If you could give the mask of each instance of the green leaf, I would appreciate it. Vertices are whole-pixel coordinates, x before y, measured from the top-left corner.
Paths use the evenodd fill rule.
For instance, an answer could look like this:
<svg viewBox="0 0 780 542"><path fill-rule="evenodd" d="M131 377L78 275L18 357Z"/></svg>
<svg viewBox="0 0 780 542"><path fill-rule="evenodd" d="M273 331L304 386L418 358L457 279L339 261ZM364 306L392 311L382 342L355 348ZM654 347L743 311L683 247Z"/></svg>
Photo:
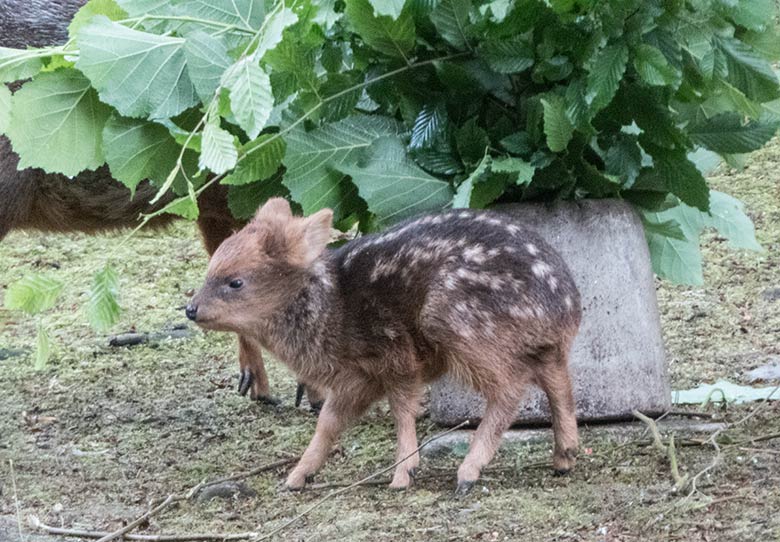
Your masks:
<svg viewBox="0 0 780 542"><path fill-rule="evenodd" d="M572 137L574 131L574 127L566 113L566 107L564 101L561 97L554 95L549 95L541 100L544 112L544 132L547 138L548 147L554 152L561 152L565 150Z"/></svg>
<svg viewBox="0 0 780 542"><path fill-rule="evenodd" d="M187 195L176 199L170 203L164 208L163 212L177 215L183 218L191 220L196 220L199 215L199 209L197 203L191 196Z"/></svg>
<svg viewBox="0 0 780 542"><path fill-rule="evenodd" d="M253 53L253 57L257 59L262 59L266 52L275 48L282 40L284 30L298 21L298 16L290 8L276 9L265 19L263 31L259 36L257 48Z"/></svg>
<svg viewBox="0 0 780 542"><path fill-rule="evenodd" d="M336 0L311 0L311 2L317 9L317 13L312 20L317 24L322 26L327 33L341 17L341 13L336 13L335 8Z"/></svg>
<svg viewBox="0 0 780 542"><path fill-rule="evenodd" d="M394 20L400 17L404 7L406 0L369 0L370 3L374 10L375 14L389 16Z"/></svg>
<svg viewBox="0 0 780 542"><path fill-rule="evenodd" d="M287 133L287 151L284 162L287 169L283 183L289 190L294 200L300 204L307 215L324 207L331 207L338 217L342 210L345 194L349 194L353 189L353 185L344 179L344 175L338 171L339 165L356 163L359 153L380 137L398 135L402 133L402 127L392 119L380 116L356 115L309 132L300 127Z"/></svg>
<svg viewBox="0 0 780 542"><path fill-rule="evenodd" d="M605 172L610 175L617 176L625 188L631 187L638 175L642 165L642 160L641 151L636 141L636 137L625 134L620 134L619 136L606 151L603 157L605 165Z"/></svg>
<svg viewBox="0 0 780 542"><path fill-rule="evenodd" d="M162 36L130 29L101 16L97 16L80 30L77 41L80 51L80 55L76 65L90 80L103 101L115 107L122 115L132 117L165 118L175 116L198 102L196 94L187 72L184 48L185 40L181 38Z"/></svg>
<svg viewBox="0 0 780 542"><path fill-rule="evenodd" d="M740 201L727 194L716 191L710 191L710 215L703 215L703 221L706 226L713 227L723 236L728 239L729 243L732 247L758 251L763 250L755 238L755 229L751 219L744 213L744 204Z"/></svg>
<svg viewBox="0 0 780 542"><path fill-rule="evenodd" d="M718 50L725 58L728 73L727 80L748 97L761 103L780 97L780 89L776 75L767 61L757 55L745 44L733 38L722 38L717 38Z"/></svg>
<svg viewBox="0 0 780 542"><path fill-rule="evenodd" d="M228 132L219 126L219 117L216 116L207 122L203 130L202 147L199 164L202 169L208 169L216 174L223 174L236 166L238 155L233 136Z"/></svg>
<svg viewBox="0 0 780 542"><path fill-rule="evenodd" d="M722 2L722 4L731 4L731 8L727 10L736 23L746 28L754 30L760 30L772 24L772 19L777 16L775 4L774 0L739 0L735 2Z"/></svg>
<svg viewBox="0 0 780 542"><path fill-rule="evenodd" d="M778 127L776 122L766 123L755 121L744 123L741 115L737 113L725 113L699 123L694 124L689 127L690 138L695 142L713 151L720 153L745 153L757 150L765 145L774 135Z"/></svg>
<svg viewBox="0 0 780 542"><path fill-rule="evenodd" d="M244 185L268 178L275 174L279 168L285 155L286 145L284 139L277 134L265 134L239 148L240 161L234 171L222 180L220 184L231 185Z"/></svg>
<svg viewBox="0 0 780 542"><path fill-rule="evenodd" d="M432 146L437 137L446 131L447 121L446 109L440 104L426 104L420 111L415 120L412 131L409 147L413 149L420 149Z"/></svg>
<svg viewBox="0 0 780 542"><path fill-rule="evenodd" d="M178 13L190 17L212 21L216 21L236 26L245 30L256 31L260 29L266 17L265 2L257 0L186 0L176 4Z"/></svg>
<svg viewBox="0 0 780 542"><path fill-rule="evenodd" d="M476 117L470 119L456 131L455 137L458 151L464 163L474 165L480 162L485 154L485 150L490 144L489 138L485 130L478 126Z"/></svg>
<svg viewBox="0 0 780 542"><path fill-rule="evenodd" d="M651 256L653 271L660 277L678 284L703 285L702 258L698 243L698 237L694 240L682 240L646 230L646 236Z"/></svg>
<svg viewBox="0 0 780 542"><path fill-rule="evenodd" d="M251 139L256 138L265 126L273 107L274 100L271 90L271 84L268 76L252 57L247 57L240 60L227 71L223 78L223 86L230 91L230 97L231 109L239 124Z"/></svg>
<svg viewBox="0 0 780 542"><path fill-rule="evenodd" d="M11 310L20 310L29 315L35 315L51 308L55 305L64 285L61 281L43 275L28 275L9 285L5 293L5 308Z"/></svg>
<svg viewBox="0 0 780 542"><path fill-rule="evenodd" d="M106 150L106 159L113 177L120 181L134 193L138 184L145 179L149 179L158 184L162 184L170 172L175 166L180 150L179 146L166 128L156 123L123 117L115 114L106 123L103 133L103 145Z"/></svg>
<svg viewBox="0 0 780 542"><path fill-rule="evenodd" d="M658 175L664 180L669 191L680 198L682 202L706 212L709 208L709 190L705 180L701 173L691 161L684 155L660 149L648 149L654 160L654 168Z"/></svg>
<svg viewBox="0 0 780 542"><path fill-rule="evenodd" d="M346 16L357 32L370 47L388 56L405 58L415 43L415 27L413 18L408 11L404 12L395 20L388 16L373 16L373 9L367 0L346 0Z"/></svg>
<svg viewBox="0 0 780 542"><path fill-rule="evenodd" d="M490 167L491 162L491 158L489 154L485 153L482 159L477 166L472 172L458 187L453 198L452 203L452 208L467 208L471 206L471 199L475 183L479 182L482 176L487 172Z"/></svg>
<svg viewBox="0 0 780 542"><path fill-rule="evenodd" d="M39 167L50 173L61 173L71 177L86 169L95 169L104 163L102 143L102 131L111 109L102 104L86 78L75 69L62 69L55 72L41 74L18 91L12 98L12 111L7 133L20 157L18 168Z"/></svg>
<svg viewBox="0 0 780 542"><path fill-rule="evenodd" d="M469 13L471 9L471 0L440 0L430 15L430 19L433 23L441 37L452 46L458 49L465 49L470 48L468 36L468 31L470 24L469 17Z"/></svg>
<svg viewBox="0 0 780 542"><path fill-rule="evenodd" d="M238 186L230 186L228 194L228 206L233 216L239 219L249 219L254 215L259 207L272 197L288 197L289 193L281 181L281 175L276 175L260 181Z"/></svg>
<svg viewBox="0 0 780 542"><path fill-rule="evenodd" d="M352 177L352 181L358 188L360 196L364 199L381 224L388 224L424 212L441 209L450 204L453 196L452 189L448 183L431 176L414 164L406 155L404 145L398 137L381 137L372 143L367 152L367 158L358 165L339 165L338 170Z"/></svg>
<svg viewBox="0 0 780 542"><path fill-rule="evenodd" d="M227 47L223 41L200 30L195 30L186 34L185 51L188 73L199 97L203 103L209 103L219 86L223 75L233 62L229 56Z"/></svg>
<svg viewBox="0 0 780 542"><path fill-rule="evenodd" d="M628 50L624 44L615 44L605 47L596 54L591 63L587 80L586 101L590 104L592 111L599 111L610 103L616 92L625 71L628 58Z"/></svg>
<svg viewBox="0 0 780 542"><path fill-rule="evenodd" d="M78 10L74 16L68 27L68 34L71 38L75 38L79 30L93 18L98 15L102 15L107 17L112 20L121 20L128 17L128 13L117 4L116 0L90 0Z"/></svg>
<svg viewBox="0 0 780 542"><path fill-rule="evenodd" d="M358 86L362 79L363 75L355 72L347 73L334 73L328 74L327 79L322 85L319 90L320 97L324 102L321 109L321 114L323 119L331 122L343 119L352 114L360 98L362 89Z"/></svg>
<svg viewBox="0 0 780 542"><path fill-rule="evenodd" d="M12 98L10 90L4 85L0 84L0 135L4 134L10 122L11 110L11 100Z"/></svg>
<svg viewBox="0 0 780 542"><path fill-rule="evenodd" d="M89 294L88 313L89 320L94 329L100 332L105 332L112 326L118 322L121 310L117 300L119 286L119 280L116 271L112 268L110 264L106 264L103 269L95 274L92 287Z"/></svg>
<svg viewBox="0 0 780 542"><path fill-rule="evenodd" d="M650 85L660 86L665 85L676 86L680 77L680 73L670 65L661 51L653 46L646 44L641 44L634 49L634 67L644 82Z"/></svg>
<svg viewBox="0 0 780 542"><path fill-rule="evenodd" d="M665 236L674 239L685 241L686 239L685 235L680 226L675 220L670 219L663 222L654 222L641 215L642 220L645 232Z"/></svg>
<svg viewBox="0 0 780 542"><path fill-rule="evenodd" d="M52 343L47 330L40 322L37 327L36 343L36 347L34 359L34 368L39 371L45 368L51 355Z"/></svg>
<svg viewBox="0 0 780 542"><path fill-rule="evenodd" d="M493 158L491 166L491 170L498 173L506 173L514 175L514 183L517 185L526 185L530 183L533 177L536 168L528 162L514 157Z"/></svg>
<svg viewBox="0 0 780 542"><path fill-rule="evenodd" d="M27 79L37 74L43 66L42 58L40 53L34 49L28 50L24 50L0 47L0 84L20 80Z"/></svg>
<svg viewBox="0 0 780 542"><path fill-rule="evenodd" d="M509 74L521 72L530 68L534 63L534 51L532 46L522 36L515 36L508 39L502 40L491 40L483 42L479 48L479 53L493 70L500 73Z"/></svg>
<svg viewBox="0 0 780 542"><path fill-rule="evenodd" d="M701 285L703 281L702 266L702 259L699 247L699 236L703 227L702 217L703 213L692 207L685 205L679 205L665 211L656 213L643 213L645 223L655 224L655 228L644 228L650 251L653 270L658 276L679 284ZM668 221L677 225L671 237L659 228ZM679 232L682 232L684 239L679 239Z"/></svg>

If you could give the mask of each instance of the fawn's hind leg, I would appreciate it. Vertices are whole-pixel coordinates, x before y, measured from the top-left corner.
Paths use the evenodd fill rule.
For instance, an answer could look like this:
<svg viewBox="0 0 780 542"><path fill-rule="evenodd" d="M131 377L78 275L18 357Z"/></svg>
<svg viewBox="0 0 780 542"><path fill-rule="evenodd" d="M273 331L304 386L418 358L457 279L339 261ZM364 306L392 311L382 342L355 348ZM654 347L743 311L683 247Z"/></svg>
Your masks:
<svg viewBox="0 0 780 542"><path fill-rule="evenodd" d="M458 480L457 493L462 494L467 493L479 477L482 468L490 462L498 449L504 432L509 428L517 413L518 406L522 395L524 386L517 385L513 390L507 383L499 395L493 394L486 397L487 403L484 415L476 431L467 454L458 471Z"/></svg>
<svg viewBox="0 0 780 542"><path fill-rule="evenodd" d="M578 446L578 433L571 380L568 368L568 357L570 345L566 344L550 351L543 359L535 375L539 385L547 395L550 406L555 444L554 445L553 465L556 472L564 474L570 471L575 465Z"/></svg>
<svg viewBox="0 0 780 542"><path fill-rule="evenodd" d="M329 391L319 416L314 435L298 463L288 476L286 483L288 489L300 489L305 485L307 478L316 473L326 460L332 446L337 440L340 435L354 419L358 417L381 393L368 383L360 383L360 385L347 387L339 390L338 394Z"/></svg>
<svg viewBox="0 0 780 542"><path fill-rule="evenodd" d="M416 424L416 416L422 393L422 386L416 383L400 389L389 390L388 399L391 411L395 420L397 435L397 454L396 461L404 460L397 465L390 487L396 489L404 489L410 486L412 474L419 464L419 453L415 451L417 447Z"/></svg>

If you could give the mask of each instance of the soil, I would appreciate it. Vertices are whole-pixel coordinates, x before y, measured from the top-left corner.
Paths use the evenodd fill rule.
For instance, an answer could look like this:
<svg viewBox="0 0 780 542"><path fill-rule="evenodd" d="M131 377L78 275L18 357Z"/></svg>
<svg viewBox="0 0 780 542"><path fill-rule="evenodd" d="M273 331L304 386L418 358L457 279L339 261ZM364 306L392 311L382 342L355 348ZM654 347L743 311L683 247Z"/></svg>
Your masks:
<svg viewBox="0 0 780 542"><path fill-rule="evenodd" d="M35 319L0 309L0 541L20 540L43 541L60 540L31 532L25 518L32 513L49 525L112 531L146 511L148 501L186 490L201 481L247 470L303 451L317 420L305 407L294 408L295 381L277 362L268 362L273 391L283 401L280 407L257 404L237 395L236 340L226 335L197 331L128 348L108 347L109 337L93 332L82 312L93 273L110 257L121 276L123 316L114 332L158 333L182 323L187 293L201 282L207 261L191 224L180 223L166 230L142 232L123 244L124 233L96 236L14 233L0 245L0 299L8 284L31 272L43 272L67 284L58 307ZM642 437L584 430L581 458L575 471L563 478L552 475L549 442L504 447L479 485L465 498L454 497L455 474L462 451L424 459L418 483L408 492L395 492L383 486L360 487L334 497L274 538L280 540L588 540L779 540L780 531L780 402L687 409L706 419L734 423L718 437L720 457L717 467L699 477L696 491L674 491L669 462ZM721 169L711 179L713 187L741 198L755 223L762 254L734 250L713 232L703 239L705 287L686 287L657 282L672 385L676 390L723 378L746 384L748 372L780 355L780 296L771 295L780 285L780 140L752 156L746 170ZM242 491L226 492L227 498L186 501L151 519L141 533L270 532L327 494L323 488L290 493L281 489L285 467L246 479ZM382 404L347 433L315 483L349 483L393 463L395 432ZM712 463L716 450L678 433L677 459L683 474L693 476ZM33 368L32 354L38 322L47 328L57 348L43 371ZM420 439L442 432L423 416L417 423Z"/></svg>

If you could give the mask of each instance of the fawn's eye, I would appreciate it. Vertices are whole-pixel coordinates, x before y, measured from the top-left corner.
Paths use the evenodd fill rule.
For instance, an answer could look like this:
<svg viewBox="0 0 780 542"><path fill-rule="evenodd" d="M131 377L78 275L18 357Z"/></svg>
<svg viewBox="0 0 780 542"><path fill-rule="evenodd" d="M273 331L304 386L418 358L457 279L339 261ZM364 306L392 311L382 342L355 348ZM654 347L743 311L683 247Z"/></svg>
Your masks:
<svg viewBox="0 0 780 542"><path fill-rule="evenodd" d="M233 289L238 289L242 287L244 282L240 279L234 279L229 283L229 287Z"/></svg>

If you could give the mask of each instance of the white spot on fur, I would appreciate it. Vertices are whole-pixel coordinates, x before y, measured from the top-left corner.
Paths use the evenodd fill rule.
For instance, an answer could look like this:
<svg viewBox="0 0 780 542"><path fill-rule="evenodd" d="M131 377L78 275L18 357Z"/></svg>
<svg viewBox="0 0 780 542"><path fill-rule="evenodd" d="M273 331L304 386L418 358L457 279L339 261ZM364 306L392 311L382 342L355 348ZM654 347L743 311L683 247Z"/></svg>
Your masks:
<svg viewBox="0 0 780 542"><path fill-rule="evenodd" d="M474 245L465 249L463 255L466 260L471 261L478 264L484 263L485 259L485 255L482 246L478 245Z"/></svg>
<svg viewBox="0 0 780 542"><path fill-rule="evenodd" d="M558 286L558 282L556 278L554 276L550 276L548 279L548 283L550 288L552 292L555 292Z"/></svg>
<svg viewBox="0 0 780 542"><path fill-rule="evenodd" d="M535 276L541 278L547 275L552 271L552 267L546 263L540 260L536 260L532 266L532 271Z"/></svg>
<svg viewBox="0 0 780 542"><path fill-rule="evenodd" d="M538 254L538 250L536 246L535 245L531 243L527 243L525 246L526 249L530 255L534 256Z"/></svg>
<svg viewBox="0 0 780 542"><path fill-rule="evenodd" d="M518 226L510 224L505 226L508 233L512 235L516 235L520 233L520 229Z"/></svg>
<svg viewBox="0 0 780 542"><path fill-rule="evenodd" d="M570 296L567 295L564 300L565 306L566 304L567 309L571 310L573 306L573 302Z"/></svg>

